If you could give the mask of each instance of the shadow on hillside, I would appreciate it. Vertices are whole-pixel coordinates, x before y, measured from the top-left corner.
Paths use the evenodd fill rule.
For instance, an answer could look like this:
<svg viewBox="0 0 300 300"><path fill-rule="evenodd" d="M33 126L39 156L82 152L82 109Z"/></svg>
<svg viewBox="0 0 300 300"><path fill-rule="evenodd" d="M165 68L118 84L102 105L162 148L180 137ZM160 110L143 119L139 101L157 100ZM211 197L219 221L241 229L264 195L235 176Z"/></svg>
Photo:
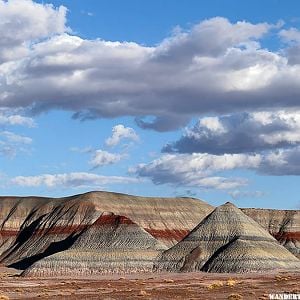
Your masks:
<svg viewBox="0 0 300 300"><path fill-rule="evenodd" d="M71 247L80 235L81 233L77 234L74 234L69 236L64 240L58 242L54 242L50 244L48 248L42 253L37 254L33 256L25 258L15 263L8 265L9 268L13 268L21 270L24 270L29 267L36 262L41 259L56 253L66 250Z"/></svg>

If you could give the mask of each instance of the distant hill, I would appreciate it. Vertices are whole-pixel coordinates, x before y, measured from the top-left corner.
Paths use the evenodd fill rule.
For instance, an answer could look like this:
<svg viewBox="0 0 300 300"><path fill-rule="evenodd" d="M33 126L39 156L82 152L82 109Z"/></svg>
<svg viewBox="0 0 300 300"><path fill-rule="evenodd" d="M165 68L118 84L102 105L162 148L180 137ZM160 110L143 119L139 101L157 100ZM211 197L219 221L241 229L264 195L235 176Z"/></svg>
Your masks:
<svg viewBox="0 0 300 300"><path fill-rule="evenodd" d="M71 261L66 258L75 255L76 259L70 264L77 267L83 263L82 273L97 272L97 268L91 268L92 263L84 263L85 258L89 251L93 252L95 257L100 253L110 253L113 249L104 245L105 236L102 225L96 226L105 215L116 216L111 219L125 220L130 223L129 227L112 223L107 228L113 232L121 232L114 240L115 245L123 245L122 238L126 237L126 248L115 248L127 252L128 256L121 257L118 263L109 260L109 254L105 263L101 260L101 265L105 274L112 265L115 271L120 270L125 272L150 270L156 259L162 252L176 244L189 234L201 221L213 211L214 207L203 201L193 198L175 198L141 197L123 194L104 192L90 192L82 194L61 198L31 197L0 197L0 263L8 266L12 266L23 270L27 269L26 274L43 274L37 271L37 266L42 266L47 274L50 265L63 272L67 272L61 262ZM299 240L300 212L252 209L243 209L243 212L255 220L271 233L283 245L296 256L300 253ZM136 245L146 245L150 241L152 246L148 246L150 261L142 254L129 247ZM129 258L140 261L138 268L132 263L128 263ZM135 236L128 233L134 227ZM141 241L137 242L136 236L142 236ZM121 267L120 260L128 262ZM84 243L85 250L81 251ZM100 239L103 243L99 244Z"/></svg>
<svg viewBox="0 0 300 300"><path fill-rule="evenodd" d="M181 241L171 248L163 252L157 262L155 268L160 271L183 272L191 272L200 271L209 272L232 273L267 271L277 269L300 269L300 261L294 255L281 245L270 234L251 218L243 213L240 209L229 202L218 207L210 214L205 218Z"/></svg>

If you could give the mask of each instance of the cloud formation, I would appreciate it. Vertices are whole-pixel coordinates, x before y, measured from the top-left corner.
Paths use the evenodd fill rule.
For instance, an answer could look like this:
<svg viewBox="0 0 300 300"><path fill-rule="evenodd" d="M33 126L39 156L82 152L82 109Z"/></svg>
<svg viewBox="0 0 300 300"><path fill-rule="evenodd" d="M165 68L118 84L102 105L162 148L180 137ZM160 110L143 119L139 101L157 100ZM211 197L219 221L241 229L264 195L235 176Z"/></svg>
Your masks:
<svg viewBox="0 0 300 300"><path fill-rule="evenodd" d="M18 153L16 152L25 152L28 150L28 146L32 143L32 139L30 137L19 135L15 133L8 131L0 131L0 154L12 158Z"/></svg>
<svg viewBox="0 0 300 300"><path fill-rule="evenodd" d="M51 188L61 187L68 188L66 187L72 188L93 187L100 188L107 185L114 184L123 184L136 183L138 180L134 178L117 176L104 176L91 173L81 172L73 172L75 173L53 174L45 174L34 176L18 176L10 180L12 184L25 187L32 187L45 186Z"/></svg>
<svg viewBox="0 0 300 300"><path fill-rule="evenodd" d="M10 0L6 1L0 0L0 63L3 62L12 61L19 58L23 58L30 54L30 44L44 38L48 38L56 34L61 34L67 31L65 24L66 20L66 8L62 6L55 8L49 4L39 4L29 0Z"/></svg>
<svg viewBox="0 0 300 300"><path fill-rule="evenodd" d="M235 200L245 198L261 198L265 196L266 194L265 192L261 191L250 191L236 190L232 190L234 191L229 191L228 194Z"/></svg>
<svg viewBox="0 0 300 300"><path fill-rule="evenodd" d="M112 136L106 139L105 144L110 147L118 145L121 141L125 139L126 140L138 141L140 139L139 138L134 129L129 127L125 127L124 125L120 124L115 126L112 129Z"/></svg>
<svg viewBox="0 0 300 300"><path fill-rule="evenodd" d="M37 126L32 118L23 116L19 114L11 114L7 112L9 111L1 111L0 109L0 125L3 126L7 126L9 125L14 126L18 125L19 126L23 126L31 128Z"/></svg>
<svg viewBox="0 0 300 300"><path fill-rule="evenodd" d="M274 150L280 148L285 148L294 147L300 144L300 111L295 111L291 112L287 111L277 111L269 112L264 111L255 113L245 113L233 114L217 117L209 117L201 118L193 128L187 129L184 134L178 141L169 144L163 148L163 152L194 153L207 153L220 155L227 153L255 153L267 150Z"/></svg>
<svg viewBox="0 0 300 300"><path fill-rule="evenodd" d="M291 175L300 176L300 146L294 148L285 150L281 149L270 153L266 155L262 161L260 168L257 171L262 174L278 176Z"/></svg>
<svg viewBox="0 0 300 300"><path fill-rule="evenodd" d="M33 141L30 137L18 134L9 130L4 130L8 127L17 126L21 126L31 128L36 127L36 123L32 118L24 116L20 114L15 110L3 109L0 108L0 128L4 129L0 132L0 154L8 157L12 158L16 156L17 152L28 152L29 148Z"/></svg>
<svg viewBox="0 0 300 300"><path fill-rule="evenodd" d="M94 168L102 167L102 166L114 164L118 162L125 157L125 155L112 153L100 149L95 151L94 152L90 161L89 162L90 165Z"/></svg>
<svg viewBox="0 0 300 300"><path fill-rule="evenodd" d="M140 164L136 167L129 170L140 177L149 179L155 184L169 184L177 186L186 186L203 188L226 189L235 189L248 184L247 180L242 178L226 178L219 175L224 171L245 170L250 170L262 175L279 176L300 175L300 146L289 149L283 149L274 151L270 151L258 154L230 154L216 155L205 153L181 154L164 154L160 157L146 164Z"/></svg>
<svg viewBox="0 0 300 300"><path fill-rule="evenodd" d="M193 117L208 113L221 113L250 110L299 108L300 84L300 66L296 58L292 59L299 51L297 35L281 31L281 35L294 40L294 45L288 45L285 51L271 51L260 46L260 42L271 30L279 32L279 26L265 23L252 24L246 21L233 23L224 18L218 17L202 21L188 30L179 30L155 46L149 47L131 42L104 41L100 39L88 40L69 34L66 25L66 9L35 3L29 0L1 0L0 19L0 34L2 46L0 69L0 99L2 107L28 107L35 113L52 109L61 109L73 111L74 117L83 119L99 117L110 118L122 116L134 116L141 127L161 131L172 130L184 125ZM147 122L147 116L154 117L151 122ZM17 17L20 23L14 21Z"/></svg>
<svg viewBox="0 0 300 300"><path fill-rule="evenodd" d="M253 169L258 168L261 162L261 158L259 155L229 154L220 156L205 154L167 154L147 164L141 164L131 171L140 177L145 177L151 179L154 184L169 184L204 188L227 189L236 188L247 184L247 180L239 178L226 178L214 175L217 173L238 168L246 168Z"/></svg>

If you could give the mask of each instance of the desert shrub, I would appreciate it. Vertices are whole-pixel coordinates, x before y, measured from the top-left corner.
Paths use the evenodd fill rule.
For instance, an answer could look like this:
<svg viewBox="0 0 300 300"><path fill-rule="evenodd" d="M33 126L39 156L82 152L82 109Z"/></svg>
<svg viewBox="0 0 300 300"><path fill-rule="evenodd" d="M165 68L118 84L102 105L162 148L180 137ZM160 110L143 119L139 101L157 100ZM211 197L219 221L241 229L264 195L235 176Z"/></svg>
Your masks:
<svg viewBox="0 0 300 300"><path fill-rule="evenodd" d="M223 282L219 281L217 282L215 282L209 285L208 286L209 291L210 290L222 287L224 286Z"/></svg>
<svg viewBox="0 0 300 300"><path fill-rule="evenodd" d="M227 299L230 300L240 300L244 298L240 295L238 294L232 294L230 295L229 295Z"/></svg>

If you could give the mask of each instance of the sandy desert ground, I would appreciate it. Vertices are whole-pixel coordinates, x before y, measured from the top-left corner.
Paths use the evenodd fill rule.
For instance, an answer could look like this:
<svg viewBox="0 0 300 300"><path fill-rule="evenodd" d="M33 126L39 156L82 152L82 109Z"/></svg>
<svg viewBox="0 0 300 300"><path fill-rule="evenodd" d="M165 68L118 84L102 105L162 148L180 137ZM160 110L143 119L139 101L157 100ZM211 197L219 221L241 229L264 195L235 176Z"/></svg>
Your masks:
<svg viewBox="0 0 300 300"><path fill-rule="evenodd" d="M173 299L182 299L186 300L199 299L203 300L210 299L229 299L234 300L245 299L269 299L269 293L300 293L300 273L290 272L279 272L264 274L210 274L204 273L160 274L116 276L96 278L43 278L43 279L19 277L16 270L1 268L0 272L1 276L0 281L0 299L81 299L99 299L108 300L131 299L150 299L154 300Z"/></svg>

